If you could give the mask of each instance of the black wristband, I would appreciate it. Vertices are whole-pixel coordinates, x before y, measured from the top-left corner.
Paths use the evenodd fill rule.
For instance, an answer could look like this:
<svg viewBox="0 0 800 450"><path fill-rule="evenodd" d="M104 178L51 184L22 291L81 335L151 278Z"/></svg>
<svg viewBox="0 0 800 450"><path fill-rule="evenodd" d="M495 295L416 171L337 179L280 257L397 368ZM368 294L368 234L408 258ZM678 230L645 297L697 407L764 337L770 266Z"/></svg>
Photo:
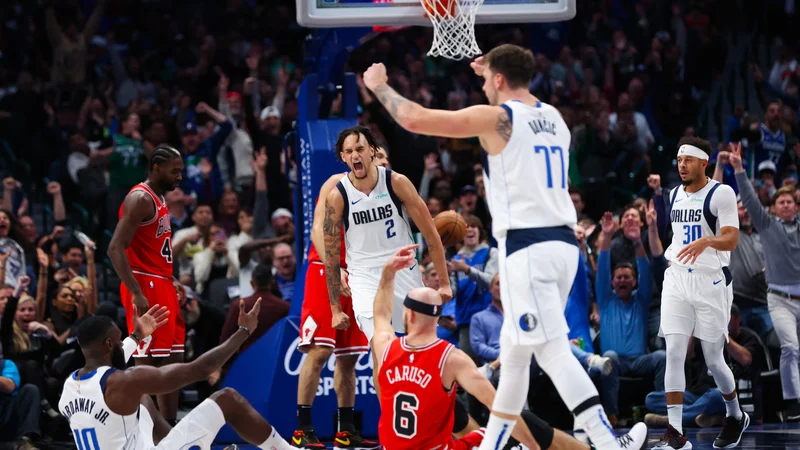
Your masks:
<svg viewBox="0 0 800 450"><path fill-rule="evenodd" d="M134 332L132 333L130 333L129 337L130 337L135 341L136 341L137 346L141 341L141 338Z"/></svg>

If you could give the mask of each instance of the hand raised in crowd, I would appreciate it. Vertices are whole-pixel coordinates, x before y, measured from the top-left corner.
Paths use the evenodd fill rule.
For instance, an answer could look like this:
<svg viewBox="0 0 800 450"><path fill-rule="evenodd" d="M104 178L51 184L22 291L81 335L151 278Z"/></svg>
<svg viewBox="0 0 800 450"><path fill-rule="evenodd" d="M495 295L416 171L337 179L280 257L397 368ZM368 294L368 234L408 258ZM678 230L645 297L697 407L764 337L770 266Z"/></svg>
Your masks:
<svg viewBox="0 0 800 450"><path fill-rule="evenodd" d="M266 169L268 162L267 152L265 147L261 147L258 151L254 152L254 159L251 164L254 171L260 173L264 173Z"/></svg>
<svg viewBox="0 0 800 450"><path fill-rule="evenodd" d="M601 220L601 229L603 234L609 236L613 234L618 228L617 222L615 221L611 212L605 212Z"/></svg>
<svg viewBox="0 0 800 450"><path fill-rule="evenodd" d="M733 167L735 172L744 172L742 157L742 146L740 142L736 144L730 143L729 146L729 158L731 166Z"/></svg>
<svg viewBox="0 0 800 450"><path fill-rule="evenodd" d="M652 189L657 192L661 189L661 178L659 174L652 174L648 176L647 181L648 186Z"/></svg>
<svg viewBox="0 0 800 450"><path fill-rule="evenodd" d="M45 269L49 267L49 256L41 248L37 248L36 253L37 251L37 261L40 267L40 269L45 267Z"/></svg>
<svg viewBox="0 0 800 450"><path fill-rule="evenodd" d="M645 212L646 222L648 227L656 227L657 225L658 214L656 209L654 205L654 200L650 199L649 203L645 205Z"/></svg>
<svg viewBox="0 0 800 450"><path fill-rule="evenodd" d="M60 183L56 181L53 181L47 184L47 192L54 197L61 194L61 192L62 192Z"/></svg>

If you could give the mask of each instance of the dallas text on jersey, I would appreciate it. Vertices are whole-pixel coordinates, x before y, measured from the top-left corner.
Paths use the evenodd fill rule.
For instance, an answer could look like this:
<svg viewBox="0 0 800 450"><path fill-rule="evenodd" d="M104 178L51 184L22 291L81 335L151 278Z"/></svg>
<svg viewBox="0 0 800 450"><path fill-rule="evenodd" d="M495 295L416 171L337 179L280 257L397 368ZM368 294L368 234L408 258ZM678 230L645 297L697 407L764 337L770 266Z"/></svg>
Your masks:
<svg viewBox="0 0 800 450"><path fill-rule="evenodd" d="M680 210L672 209L670 217L672 223L699 223L702 218L702 211L699 209L684 209Z"/></svg>
<svg viewBox="0 0 800 450"><path fill-rule="evenodd" d="M91 415L97 402L81 397L72 400L64 406L63 414L68 420L76 413L82 412ZM93 417L102 424L106 425L105 421L112 414L101 407L98 412Z"/></svg>
<svg viewBox="0 0 800 450"><path fill-rule="evenodd" d="M381 206L364 211L355 211L352 213L353 217L353 221L355 225L368 224L380 220L391 218L393 215L393 209L391 204L386 204L388 205Z"/></svg>

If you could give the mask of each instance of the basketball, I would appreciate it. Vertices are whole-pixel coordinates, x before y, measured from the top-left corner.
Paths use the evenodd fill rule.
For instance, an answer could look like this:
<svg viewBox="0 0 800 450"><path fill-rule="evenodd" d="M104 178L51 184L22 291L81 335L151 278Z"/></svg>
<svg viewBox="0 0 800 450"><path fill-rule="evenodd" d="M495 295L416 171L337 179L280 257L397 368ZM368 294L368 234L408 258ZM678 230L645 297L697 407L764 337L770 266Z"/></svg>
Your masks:
<svg viewBox="0 0 800 450"><path fill-rule="evenodd" d="M461 215L454 211L450 210L439 213L434 219L434 224L441 239L443 245L446 247L455 245L463 239L465 235L467 226L465 219Z"/></svg>
<svg viewBox="0 0 800 450"><path fill-rule="evenodd" d="M457 0L423 0L422 2L426 12L426 17L450 18L455 16L456 12L456 4ZM434 15L434 7L436 13Z"/></svg>

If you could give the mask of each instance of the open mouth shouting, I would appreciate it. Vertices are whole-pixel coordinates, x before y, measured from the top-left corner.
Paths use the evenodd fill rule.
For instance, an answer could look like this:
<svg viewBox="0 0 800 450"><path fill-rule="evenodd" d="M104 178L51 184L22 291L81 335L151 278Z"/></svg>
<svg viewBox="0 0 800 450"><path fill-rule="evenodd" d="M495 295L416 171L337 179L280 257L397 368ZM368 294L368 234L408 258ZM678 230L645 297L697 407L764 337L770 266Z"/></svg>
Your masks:
<svg viewBox="0 0 800 450"><path fill-rule="evenodd" d="M353 161L353 171L356 178L363 178L366 174L366 172L363 161L357 160L359 161Z"/></svg>

